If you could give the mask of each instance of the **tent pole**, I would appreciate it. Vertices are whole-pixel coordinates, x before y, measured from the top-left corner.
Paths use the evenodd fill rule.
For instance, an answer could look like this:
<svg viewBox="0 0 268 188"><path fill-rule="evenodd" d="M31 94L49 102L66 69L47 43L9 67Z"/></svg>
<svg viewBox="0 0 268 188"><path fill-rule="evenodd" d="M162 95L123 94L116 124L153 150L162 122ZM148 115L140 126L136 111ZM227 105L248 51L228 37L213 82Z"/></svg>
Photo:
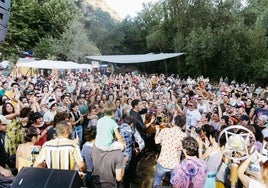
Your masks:
<svg viewBox="0 0 268 188"><path fill-rule="evenodd" d="M165 74L167 74L168 70L167 64L165 59L164 61L165 70Z"/></svg>
<svg viewBox="0 0 268 188"><path fill-rule="evenodd" d="M27 76L31 68L29 68L26 73Z"/></svg>

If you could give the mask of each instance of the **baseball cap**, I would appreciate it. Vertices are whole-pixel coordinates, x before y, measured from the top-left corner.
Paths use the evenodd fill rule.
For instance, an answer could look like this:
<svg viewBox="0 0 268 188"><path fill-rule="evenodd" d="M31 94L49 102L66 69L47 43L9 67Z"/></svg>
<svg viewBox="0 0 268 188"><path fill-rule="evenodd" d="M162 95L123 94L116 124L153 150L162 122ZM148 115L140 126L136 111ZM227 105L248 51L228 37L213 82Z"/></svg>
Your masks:
<svg viewBox="0 0 268 188"><path fill-rule="evenodd" d="M83 95L79 95L77 98L77 100L82 99L80 98L85 98L85 95L81 94Z"/></svg>
<svg viewBox="0 0 268 188"><path fill-rule="evenodd" d="M49 101L47 102L47 106L50 110L52 106L57 103L55 99L53 98L49 99Z"/></svg>
<svg viewBox="0 0 268 188"><path fill-rule="evenodd" d="M250 119L251 118L247 115L245 114L241 116L240 119L241 121L246 120L244 121L249 121Z"/></svg>

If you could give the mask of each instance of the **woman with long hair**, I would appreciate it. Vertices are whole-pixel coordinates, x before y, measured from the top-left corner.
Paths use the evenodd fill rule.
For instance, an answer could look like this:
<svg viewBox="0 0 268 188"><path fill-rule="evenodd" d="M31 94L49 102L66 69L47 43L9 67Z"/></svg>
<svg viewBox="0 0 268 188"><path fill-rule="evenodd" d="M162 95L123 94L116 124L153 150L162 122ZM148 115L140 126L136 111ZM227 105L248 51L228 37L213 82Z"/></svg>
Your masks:
<svg viewBox="0 0 268 188"><path fill-rule="evenodd" d="M16 151L18 146L21 142L20 132L21 130L21 125L18 118L17 117L19 114L19 108L16 108L16 110L11 102L7 102L3 104L2 109L2 114L6 119L11 120L10 124L8 125L6 129L5 142L5 149L9 156L16 154ZM18 104L17 107L19 106Z"/></svg>
<svg viewBox="0 0 268 188"><path fill-rule="evenodd" d="M256 153L251 154L239 167L238 170L238 176L245 188L268 188L268 158L256 152ZM261 171L258 178L253 178L246 174L245 173L252 161L253 161L256 160L260 161L262 171L261 169Z"/></svg>
<svg viewBox="0 0 268 188"><path fill-rule="evenodd" d="M23 139L25 142L19 145L19 146L16 153L16 168L20 171L22 167L30 167L34 162L36 155L38 155L41 147L40 146L36 146L35 143L39 140L40 132L38 128L34 127L30 127L26 129L24 135L24 139Z"/></svg>
<svg viewBox="0 0 268 188"><path fill-rule="evenodd" d="M219 167L221 163L223 155L218 143L217 144L218 136L218 132L212 125L206 124L201 127L201 130L199 134L199 138L197 140L199 144L199 158L205 160L207 164L208 168L208 176L207 174L206 182L204 188L215 187L216 187L216 174Z"/></svg>
<svg viewBox="0 0 268 188"><path fill-rule="evenodd" d="M79 110L78 108L78 104L76 103L71 103L70 110L70 118L73 129L72 135L71 135L73 139L76 138L77 135L79 139L80 144L82 142L82 138L83 130L82 126L83 120L83 116Z"/></svg>
<svg viewBox="0 0 268 188"><path fill-rule="evenodd" d="M37 145L42 146L47 140L47 134L48 130L53 126L48 126L48 127L46 126L43 120L43 115L41 113L37 112L31 112L29 120L30 126L33 127L38 128L41 133L40 136L39 141L34 144Z"/></svg>
<svg viewBox="0 0 268 188"><path fill-rule="evenodd" d="M99 118L98 117L96 111L97 113L96 107L97 109L98 104L95 105L93 104L89 106L89 110L87 115L87 119L89 120L87 127L96 126Z"/></svg>
<svg viewBox="0 0 268 188"><path fill-rule="evenodd" d="M254 103L252 99L248 98L247 100L246 98L245 105L245 111L248 116L249 116L251 121L254 120L251 118L253 118L255 110Z"/></svg>
<svg viewBox="0 0 268 188"><path fill-rule="evenodd" d="M42 97L40 103L41 113L44 114L47 110L48 112L47 103L47 99L48 101L51 94L50 90L49 89L49 85L45 84L44 84L41 90L41 93L37 95L39 96L40 95Z"/></svg>
<svg viewBox="0 0 268 188"><path fill-rule="evenodd" d="M14 119L15 118L16 118L19 113L18 112L15 108L12 103L7 101L7 102L4 103L2 107L2 115L6 116L4 117L10 120Z"/></svg>
<svg viewBox="0 0 268 188"><path fill-rule="evenodd" d="M224 130L223 129L228 127L229 125L230 127L230 123L229 116L225 115L223 115L220 120L220 130Z"/></svg>

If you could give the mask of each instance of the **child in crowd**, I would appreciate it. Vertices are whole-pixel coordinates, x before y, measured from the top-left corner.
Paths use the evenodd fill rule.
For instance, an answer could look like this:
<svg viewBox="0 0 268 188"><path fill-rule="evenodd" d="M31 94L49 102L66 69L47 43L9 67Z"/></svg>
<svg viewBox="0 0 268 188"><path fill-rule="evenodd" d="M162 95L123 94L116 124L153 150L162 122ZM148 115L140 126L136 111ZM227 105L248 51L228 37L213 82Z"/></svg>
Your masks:
<svg viewBox="0 0 268 188"><path fill-rule="evenodd" d="M103 150L104 151L108 151L115 150L119 149L123 151L125 149L126 145L124 140L120 134L119 130L118 129L118 124L114 121L113 117L116 110L116 107L114 103L110 102L106 102L105 106L104 107L104 117L103 117L98 120L97 127L97 133L95 143L96 147Z"/></svg>

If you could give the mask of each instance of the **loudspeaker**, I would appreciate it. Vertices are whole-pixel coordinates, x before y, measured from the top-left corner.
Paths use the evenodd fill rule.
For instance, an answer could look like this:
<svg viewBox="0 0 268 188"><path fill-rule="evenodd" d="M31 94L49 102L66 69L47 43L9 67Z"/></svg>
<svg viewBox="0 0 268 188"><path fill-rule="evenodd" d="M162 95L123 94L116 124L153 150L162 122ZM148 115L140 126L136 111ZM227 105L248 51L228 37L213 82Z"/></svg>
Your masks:
<svg viewBox="0 0 268 188"><path fill-rule="evenodd" d="M0 25L3 25L1 26L7 27L9 20L9 18L10 14L8 10L5 10L0 8Z"/></svg>
<svg viewBox="0 0 268 188"><path fill-rule="evenodd" d="M7 30L7 26L9 21L10 13L11 0L0 0L0 42L3 42L5 38Z"/></svg>
<svg viewBox="0 0 268 188"><path fill-rule="evenodd" d="M7 28L1 25L0 26L0 42L3 42L5 38L7 30Z"/></svg>
<svg viewBox="0 0 268 188"><path fill-rule="evenodd" d="M36 168L24 167L15 178L11 186L11 188L53 188L57 187L72 188L81 188L83 184L82 185L82 180L79 175L77 171L73 170L60 170L56 169Z"/></svg>
<svg viewBox="0 0 268 188"><path fill-rule="evenodd" d="M11 0L0 0L0 8L4 9L9 11L9 10L11 6Z"/></svg>

